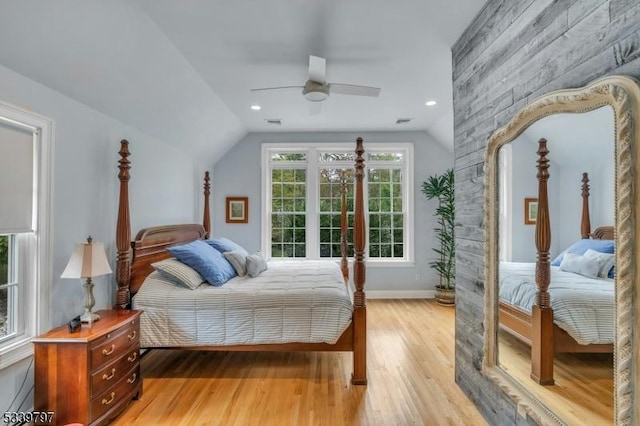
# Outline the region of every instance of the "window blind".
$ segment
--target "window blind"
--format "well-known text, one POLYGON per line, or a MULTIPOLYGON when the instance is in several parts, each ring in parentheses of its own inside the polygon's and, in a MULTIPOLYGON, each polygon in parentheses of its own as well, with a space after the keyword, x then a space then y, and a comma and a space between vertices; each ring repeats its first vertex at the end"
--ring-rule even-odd
POLYGON ((34 174, 34 134, 28 130, 6 124, 0 122, 0 234, 30 232, 34 231, 33 220, 34 174))

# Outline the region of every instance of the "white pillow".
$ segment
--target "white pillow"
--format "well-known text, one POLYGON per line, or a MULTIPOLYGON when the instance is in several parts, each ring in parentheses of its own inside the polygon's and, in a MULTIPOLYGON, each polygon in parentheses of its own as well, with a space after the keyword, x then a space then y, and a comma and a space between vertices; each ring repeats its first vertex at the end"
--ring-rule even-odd
POLYGON ((591 278, 597 278, 599 270, 599 263, 596 261, 587 257, 569 252, 566 252, 560 265, 560 270, 571 272, 591 278))
POLYGON ((267 263, 261 252, 257 252, 257 253, 250 255, 246 257, 246 266, 247 274, 252 278, 257 276, 263 271, 267 270, 267 263))
POLYGON ((223 253, 223 255, 229 262, 233 267, 235 269, 238 276, 243 276, 247 273, 246 265, 246 261, 247 257, 244 253, 239 250, 234 250, 232 251, 228 251, 223 253))
POLYGON ((603 253, 590 249, 585 252, 584 256, 597 262, 599 266, 598 276, 604 278, 608 278, 610 270, 612 269, 615 263, 615 254, 603 253))
POLYGON ((164 277, 172 281, 182 285, 192 290, 196 288, 205 281, 201 275, 196 270, 174 258, 170 258, 165 260, 151 264, 154 269, 164 277))

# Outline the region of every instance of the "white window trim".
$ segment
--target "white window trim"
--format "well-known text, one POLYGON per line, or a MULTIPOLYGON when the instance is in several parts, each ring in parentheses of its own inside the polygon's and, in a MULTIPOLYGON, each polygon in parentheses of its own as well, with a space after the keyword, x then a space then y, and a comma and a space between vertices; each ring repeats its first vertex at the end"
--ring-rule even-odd
POLYGON ((23 267, 18 272, 21 276, 20 283, 31 283, 21 288, 19 303, 24 312, 23 323, 21 327, 22 333, 0 346, 0 370, 34 354, 31 339, 47 330, 50 324, 50 291, 52 256, 52 238, 53 162, 54 122, 47 118, 0 101, 0 120, 10 125, 35 131, 39 139, 35 152, 35 182, 37 186, 37 195, 34 201, 35 221, 35 234, 26 244, 19 244, 21 257, 31 258, 31 262, 22 262, 23 267), (25 263, 33 267, 24 267, 25 263))
POLYGON ((508 262, 512 261, 512 253, 513 249, 512 245, 513 235, 513 207, 512 203, 513 199, 512 188, 513 171, 512 148, 511 144, 506 144, 501 147, 499 156, 500 168, 500 177, 499 175, 500 191, 499 212, 501 216, 499 234, 499 260, 508 262))
MULTIPOLYGON (((270 153, 274 151, 287 152, 299 152, 312 149, 312 153, 307 155, 307 160, 303 162, 283 162, 282 166, 293 168, 303 166, 308 169, 318 169, 317 151, 353 151, 353 142, 333 143, 322 142, 314 143, 305 143, 263 143, 261 153, 262 188, 261 193, 261 249, 263 253, 270 253, 269 247, 270 211, 271 187, 267 184, 270 180, 270 153)), ((365 154, 375 152, 387 152, 397 150, 406 151, 406 175, 403 187, 403 199, 406 203, 405 212, 406 212, 404 229, 405 257, 401 259, 383 259, 366 257, 369 266, 376 267, 415 267, 414 232, 414 143, 402 142, 390 142, 386 143, 372 142, 366 144, 365 154)), ((318 218, 314 215, 307 215, 307 220, 313 223, 307 223, 307 229, 312 229, 318 232, 307 233, 308 250, 306 259, 319 259, 319 228, 317 224, 318 218)), ((317 212, 318 181, 316 177, 317 173, 307 174, 307 211, 317 212)), ((364 196, 364 204, 368 204, 368 192, 365 187, 364 196)), ((369 233, 367 230, 365 246, 367 251, 369 246, 369 233)), ((368 231, 368 218, 365 216, 365 226, 368 231)), ((390 162, 386 166, 398 165, 390 162)), ((365 159, 365 168, 369 164, 365 159)), ((384 167, 383 163, 377 163, 384 167)))

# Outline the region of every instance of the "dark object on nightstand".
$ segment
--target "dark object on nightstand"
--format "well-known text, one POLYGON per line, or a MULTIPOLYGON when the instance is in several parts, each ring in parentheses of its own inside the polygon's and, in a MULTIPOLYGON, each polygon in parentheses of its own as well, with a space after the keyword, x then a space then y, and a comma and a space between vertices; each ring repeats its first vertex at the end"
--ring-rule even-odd
POLYGON ((132 399, 138 399, 142 393, 142 379, 140 375, 140 335, 139 321, 142 311, 128 310, 103 310, 98 312, 101 320, 82 327, 74 333, 69 333, 70 324, 66 324, 33 339, 35 354, 35 383, 34 410, 55 412, 51 423, 59 425, 71 423, 80 423, 91 426, 107 423, 116 417, 125 409, 132 399))
POLYGON ((80 316, 77 316, 71 320, 68 324, 68 329, 69 333, 72 333, 80 329, 81 325, 81 323, 80 316))

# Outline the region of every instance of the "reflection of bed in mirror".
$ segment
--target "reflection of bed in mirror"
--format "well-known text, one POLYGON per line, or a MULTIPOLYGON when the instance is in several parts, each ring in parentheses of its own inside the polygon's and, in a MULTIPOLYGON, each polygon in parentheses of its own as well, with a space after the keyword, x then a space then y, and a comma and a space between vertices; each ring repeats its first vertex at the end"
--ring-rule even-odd
MULTIPOLYGON (((614 279, 607 276, 594 276, 593 270, 574 272, 568 261, 566 267, 562 267, 560 263, 562 257, 558 256, 557 262, 552 262, 549 290, 551 305, 554 316, 553 341, 554 352, 612 353, 615 334, 615 302, 614 279)), ((500 262, 499 271, 499 324, 500 328, 528 344, 532 341, 533 325, 531 311, 538 289, 535 280, 535 263, 517 262, 500 262)), ((584 172, 582 182, 581 239, 577 244, 579 255, 583 255, 589 248, 599 252, 610 243, 613 249, 613 226, 598 227, 592 234, 590 227, 588 175, 584 172)))

